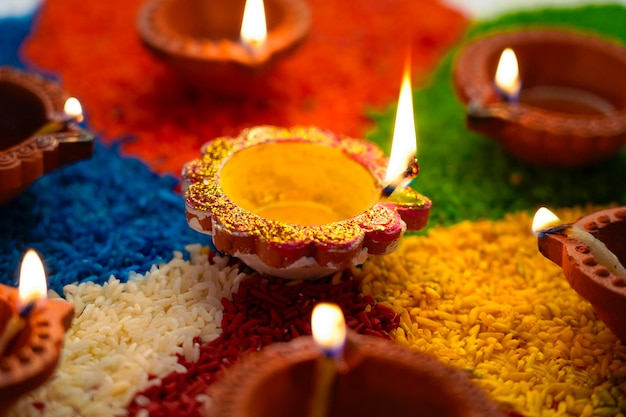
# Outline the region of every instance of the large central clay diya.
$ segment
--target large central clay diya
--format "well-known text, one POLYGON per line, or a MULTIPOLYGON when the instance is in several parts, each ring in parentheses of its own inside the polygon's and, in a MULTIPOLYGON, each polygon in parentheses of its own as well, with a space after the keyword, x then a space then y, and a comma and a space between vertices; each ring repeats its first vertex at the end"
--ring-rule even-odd
POLYGON ((400 92, 389 160, 382 150, 370 142, 338 135, 318 128, 285 128, 263 126, 245 130, 236 138, 220 138, 206 144, 202 150, 202 158, 186 163, 182 172, 188 224, 195 230, 211 235, 216 249, 238 258, 257 271, 284 278, 305 279, 318 278, 365 262, 368 256, 387 254, 396 249, 404 232, 420 230, 426 225, 431 205, 430 200, 408 187, 419 172, 417 157, 417 139, 411 91, 410 68, 407 61, 400 92))
POLYGON ((626 342, 626 272, 624 265, 626 261, 626 206, 597 211, 583 216, 572 224, 563 224, 554 216, 542 209, 536 213, 533 230, 538 236, 539 250, 543 255, 561 267, 566 278, 573 289, 591 303, 598 316, 622 341, 626 342))
POLYGON ((68 118, 65 112, 65 105, 69 97, 58 85, 33 74, 20 71, 12 68, 0 68, 0 204, 7 202, 23 192, 31 183, 44 174, 50 172, 70 163, 90 157, 93 151, 93 136, 78 126, 73 118, 68 118))
POLYGON ((380 149, 370 142, 341 136, 316 128, 285 128, 262 126, 243 131, 239 136, 215 139, 204 146, 201 158, 187 163, 182 173, 188 223, 193 229, 212 236, 215 247, 222 252, 236 257, 260 272, 287 278, 317 278, 364 262, 369 254, 388 254, 395 250, 405 230, 419 230, 426 225, 431 204, 430 200, 409 188, 381 200, 381 190, 388 160, 380 149))
POLYGON ((64 300, 46 299, 46 289, 45 274, 41 261, 35 252, 30 251, 25 254, 21 269, 19 289, 0 284, 0 415, 6 414, 21 396, 44 383, 55 371, 60 355, 65 333, 71 324, 74 314, 73 306, 64 300))
POLYGON ((298 47, 308 33, 311 22, 309 6, 304 0, 265 0, 264 5, 262 0, 247 0, 261 5, 255 8, 250 5, 250 17, 244 22, 244 12, 246 0, 150 0, 143 7, 138 16, 138 31, 146 47, 157 57, 176 71, 183 82, 197 89, 228 95, 241 95, 262 84, 264 77, 277 62, 298 47), (250 35, 246 36, 244 23, 251 25, 250 35), (257 30, 253 25, 262 25, 265 30, 257 30))
POLYGON ((472 417, 503 416, 496 406, 477 385, 473 384, 465 372, 442 364, 433 357, 398 346, 387 340, 371 336, 364 336, 348 331, 347 337, 333 348, 322 348, 316 337, 302 336, 287 343, 274 344, 244 357, 227 371, 222 379, 210 387, 208 392, 212 399, 204 415, 215 417, 288 417, 348 416, 371 417, 387 416, 402 417, 472 417))
POLYGON ((464 46, 456 58, 453 71, 454 85, 458 96, 467 107, 467 119, 468 127, 495 140, 513 155, 524 161, 539 165, 561 167, 576 167, 600 162, 619 152, 626 142, 626 82, 623 75, 626 71, 626 49, 620 44, 588 34, 557 29, 521 29, 474 39, 464 46), (510 76, 504 76, 512 83, 503 85, 496 77, 508 54, 503 52, 508 49, 512 51, 517 61, 501 71, 518 71, 510 76))

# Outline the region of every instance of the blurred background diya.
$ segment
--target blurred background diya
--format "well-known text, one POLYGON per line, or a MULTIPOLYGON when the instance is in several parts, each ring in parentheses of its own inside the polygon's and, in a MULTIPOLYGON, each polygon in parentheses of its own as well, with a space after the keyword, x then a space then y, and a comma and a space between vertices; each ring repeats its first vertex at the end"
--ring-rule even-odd
POLYGON ((193 0, 149 0, 139 12, 137 25, 140 37, 151 52, 180 75, 183 82, 195 88, 224 95, 244 95, 250 90, 263 84, 263 78, 280 59, 295 50, 307 35, 311 24, 309 4, 302 0, 231 0, 215 1, 193 0))
POLYGON ((81 105, 75 98, 69 97, 58 85, 39 76, 8 67, 2 67, 0 71, 0 204, 8 202, 21 193, 35 180, 45 174, 70 163, 90 157, 93 152, 93 135, 79 127, 78 123, 82 120, 83 115, 81 105))
POLYGON ((626 71, 626 49, 621 44, 589 34, 558 29, 525 29, 494 34, 472 40, 463 47, 454 63, 453 76, 457 95, 467 108, 467 123, 469 128, 486 135, 502 145, 505 150, 523 161, 538 165, 569 168, 599 163, 619 152, 626 142, 626 82, 623 75, 626 71))

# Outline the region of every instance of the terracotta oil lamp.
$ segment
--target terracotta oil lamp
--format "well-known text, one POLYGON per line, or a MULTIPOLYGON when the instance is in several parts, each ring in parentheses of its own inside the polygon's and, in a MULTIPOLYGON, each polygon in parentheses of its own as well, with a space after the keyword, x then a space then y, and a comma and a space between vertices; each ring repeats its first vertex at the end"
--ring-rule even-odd
POLYGON ((364 262, 369 254, 385 254, 395 250, 405 230, 419 230, 426 225, 431 204, 430 200, 409 188, 381 202, 381 184, 387 160, 382 151, 370 142, 344 137, 316 128, 284 128, 262 126, 247 130, 237 137, 215 139, 203 148, 201 158, 187 163, 182 173, 188 223, 193 229, 212 236, 215 247, 222 252, 237 257, 257 271, 286 278, 318 278, 364 262))
POLYGON ((381 149, 367 141, 342 136, 314 127, 285 128, 262 126, 246 130, 237 137, 220 138, 206 144, 202 150, 203 157, 185 164, 182 173, 188 223, 193 229, 212 236, 215 247, 220 251, 238 258, 257 271, 284 278, 305 279, 319 278, 365 262, 368 256, 386 254, 396 249, 405 231, 416 231, 426 226, 431 206, 430 200, 407 186, 420 173, 417 161, 417 141, 412 102, 409 68, 407 64, 401 89, 390 158, 386 158, 381 149))
POLYGON ((315 323, 311 322, 314 336, 301 336, 287 343, 277 343, 244 357, 226 372, 223 379, 211 386, 208 392, 212 399, 204 415, 216 417, 290 417, 353 416, 370 417, 386 415, 401 417, 437 416, 446 417, 472 417, 503 416, 496 404, 490 400, 478 386, 472 383, 465 372, 442 364, 433 357, 398 346, 387 340, 371 336, 363 336, 344 329, 341 333, 348 336, 340 341, 331 332, 326 340, 320 340, 315 333, 315 323))
POLYGON ((148 0, 140 11, 138 18, 139 35, 148 49, 159 59, 174 69, 185 83, 196 89, 226 95, 243 95, 263 83, 263 78, 278 61, 298 47, 308 33, 311 22, 309 6, 304 0, 263 0, 148 0))
POLYGON ((34 251, 27 251, 22 264, 19 289, 0 284, 0 415, 6 414, 21 396, 43 384, 55 371, 60 355, 65 333, 70 326, 74 315, 73 306, 64 300, 46 299, 46 277, 41 261, 34 251))
POLYGON ((592 212, 582 217, 572 224, 560 224, 559 219, 542 209, 536 213, 533 229, 538 236, 539 251, 547 258, 562 268, 564 274, 572 288, 591 303, 598 316, 617 337, 626 343, 626 324, 624 320, 626 316, 626 254, 626 207, 618 207, 592 212))
POLYGON ((8 67, 0 68, 0 204, 7 202, 21 193, 35 180, 45 174, 70 163, 90 157, 93 151, 93 136, 76 125, 77 115, 67 116, 65 103, 75 104, 59 86, 38 76, 8 67))
POLYGON ((486 135, 502 145, 504 149, 521 160, 538 165, 570 168, 598 163, 618 153, 626 142, 626 83, 622 74, 626 73, 626 50, 622 45, 588 34, 557 29, 527 29, 494 34, 472 40, 462 48, 455 60, 453 71, 454 87, 459 98, 467 107, 467 122, 469 128, 486 135), (500 71, 503 75, 504 83, 496 77, 500 71), (514 58, 507 59, 511 50, 514 58), (518 73, 506 75, 507 71, 518 73))

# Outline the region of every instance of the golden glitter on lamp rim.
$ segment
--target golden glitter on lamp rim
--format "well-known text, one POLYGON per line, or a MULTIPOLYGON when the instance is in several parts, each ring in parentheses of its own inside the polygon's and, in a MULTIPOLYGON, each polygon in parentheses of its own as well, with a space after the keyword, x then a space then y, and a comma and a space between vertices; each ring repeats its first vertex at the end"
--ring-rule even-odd
MULTIPOLYGON (((547 258, 562 268, 564 274, 572 288, 580 295, 589 301, 600 318, 617 337, 626 343, 626 277, 617 276, 596 261, 588 246, 579 241, 564 235, 555 233, 538 238, 538 246, 541 253, 547 258)), ((574 224, 589 232, 605 244, 610 251, 614 253, 622 264, 626 264, 626 207, 617 207, 597 211, 586 215, 577 220, 574 224)))
POLYGON ((267 20, 267 39, 262 48, 247 47, 240 41, 239 36, 245 0, 212 1, 196 0, 148 0, 138 13, 137 28, 143 43, 154 56, 173 68, 181 76, 181 81, 197 89, 224 95, 244 95, 250 90, 262 85, 265 74, 283 57, 294 51, 306 37, 311 25, 311 14, 308 4, 302 0, 264 0, 267 20))
POLYGON ((626 143, 626 83, 623 76, 626 71, 626 50, 621 44, 589 34, 567 30, 544 28, 526 28, 487 35, 471 40, 461 48, 455 60, 453 70, 453 82, 458 97, 468 108, 468 127, 491 138, 502 145, 505 150, 523 161, 538 165, 570 168, 598 163, 618 153, 626 143), (589 92, 614 106, 613 111, 605 114, 577 114, 562 112, 525 103, 522 99, 526 87, 541 87, 547 85, 563 87, 589 92), (519 103, 510 104, 499 97, 494 85, 494 75, 500 54, 507 47, 512 48, 518 57, 522 89, 519 103))
POLYGON ((8 101, 2 104, 3 112, 2 118, 11 119, 1 124, 3 132, 0 142, 0 204, 6 203, 20 194, 33 182, 43 175, 70 163, 90 157, 93 152, 93 136, 82 129, 71 127, 62 132, 37 136, 33 136, 41 127, 63 112, 67 95, 58 85, 39 76, 9 67, 1 67, 0 72, 0 90, 4 91, 3 98, 8 101), (21 125, 15 129, 15 124, 21 125))
MULTIPOLYGON (((227 254, 237 257, 257 271, 285 278, 309 279, 322 277, 364 262, 369 254, 385 254, 395 250, 404 232, 420 230, 426 225, 431 205, 430 200, 411 189, 406 190, 396 199, 380 202, 381 185, 386 168, 387 159, 382 151, 372 143, 362 140, 339 136, 331 132, 311 127, 282 128, 271 126, 261 126, 245 130, 236 138, 219 138, 206 144, 202 150, 202 158, 187 162, 182 172, 188 224, 199 232, 212 235, 215 248, 227 254), (262 205, 241 200, 243 195, 252 198, 257 194, 260 202, 264 197, 277 195, 276 199, 262 204, 318 201, 330 210, 339 212, 344 206, 334 200, 353 200, 347 197, 360 195, 360 206, 347 206, 353 213, 345 216, 337 214, 341 220, 306 223, 281 221, 281 217, 266 217, 256 213, 262 205), (292 145, 307 147, 339 163, 318 160, 301 162, 298 158, 307 158, 287 152, 292 145), (279 150, 271 160, 260 160, 253 164, 253 158, 267 149, 279 150), (224 183, 232 189, 241 189, 235 200, 224 191, 224 183), (299 167, 293 171, 283 172, 290 164, 299 167), (225 167, 231 173, 227 179, 222 175, 225 167), (294 197, 280 197, 293 189, 294 197), (250 160, 238 158, 250 151, 250 160), (357 178, 366 178, 365 183, 359 179, 351 183, 353 174, 357 178), (261 189, 254 188, 263 181, 267 184, 261 189)), ((288 207, 279 214, 291 214, 288 207)))
MULTIPOLYGON (((387 340, 348 332, 348 336, 344 359, 348 368, 347 372, 337 374, 330 401, 328 416, 355 416, 366 417, 387 415, 397 417, 437 416, 442 417, 499 417, 503 416, 496 403, 490 400, 480 388, 472 382, 464 371, 444 365, 431 356, 398 346, 387 340)), ((312 398, 316 362, 321 354, 312 337, 302 336, 287 343, 277 343, 266 347, 261 351, 248 354, 226 372, 221 380, 212 385, 208 391, 211 400, 202 415, 216 417, 282 417, 305 416, 312 398)))
MULTIPOLYGON (((0 415, 6 414, 22 394, 34 389, 44 383, 55 371, 60 355, 65 333, 69 328, 74 316, 73 306, 65 300, 45 299, 38 302, 29 316, 25 319, 29 324, 16 338, 4 355, 0 356, 0 415)), ((17 314, 14 307, 18 298, 18 288, 0 285, 0 332, 4 332, 7 321, 12 314, 17 314)))

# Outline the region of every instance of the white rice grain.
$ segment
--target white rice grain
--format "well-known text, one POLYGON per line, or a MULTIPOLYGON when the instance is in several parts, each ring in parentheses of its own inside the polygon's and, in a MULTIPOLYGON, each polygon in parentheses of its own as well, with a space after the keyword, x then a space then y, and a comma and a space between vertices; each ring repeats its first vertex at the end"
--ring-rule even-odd
MULTIPOLYGON (((213 263, 209 263, 206 253, 200 245, 191 245, 186 248, 190 255, 190 261, 184 260, 181 252, 175 252, 171 262, 152 267, 145 275, 133 274, 125 284, 112 276, 106 283, 99 285, 89 282, 67 285, 64 289, 65 298, 75 306, 75 318, 66 336, 59 365, 51 380, 20 400, 8 415, 12 417, 40 416, 65 417, 79 416, 99 417, 122 416, 127 414, 127 406, 136 394, 172 372, 185 372, 186 368, 177 362, 176 353, 183 354, 187 362, 199 359, 199 345, 192 342, 197 337, 206 342, 216 339, 221 333, 222 306, 220 300, 224 297, 230 298, 246 275, 234 267, 227 266, 227 260, 216 256, 213 263), (42 411, 34 407, 34 403, 46 404, 42 411), (149 380, 148 375, 156 376, 149 380)), ((145 396, 136 398, 137 405, 147 405, 145 396)), ((140 410, 137 416, 147 416, 147 410, 140 410)))

